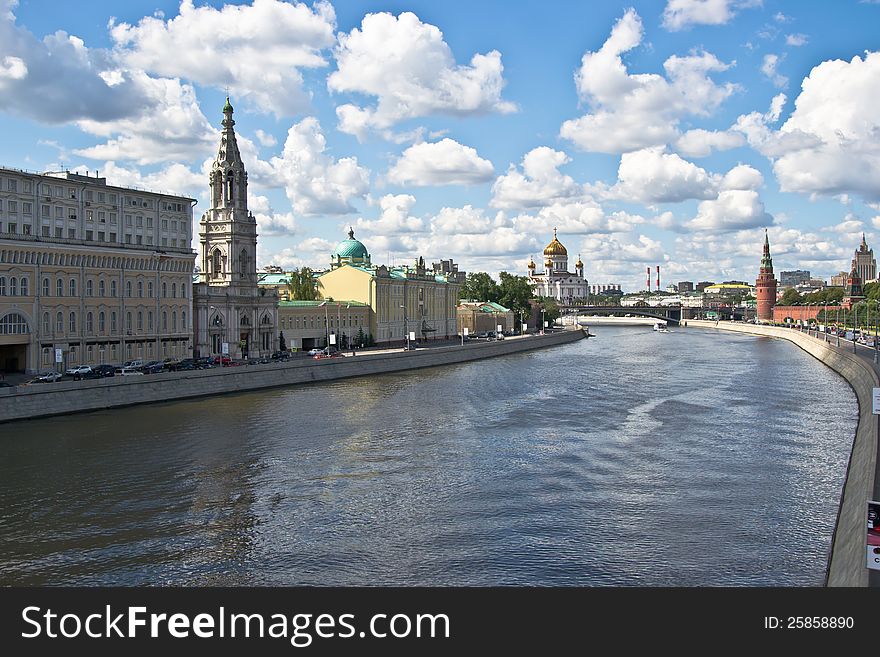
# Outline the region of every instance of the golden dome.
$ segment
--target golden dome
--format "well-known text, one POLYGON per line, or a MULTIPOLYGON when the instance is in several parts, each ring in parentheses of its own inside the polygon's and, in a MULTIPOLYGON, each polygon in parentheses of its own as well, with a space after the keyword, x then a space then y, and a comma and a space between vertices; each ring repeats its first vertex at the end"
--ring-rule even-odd
POLYGON ((554 237, 544 250, 543 254, 546 256, 567 256, 567 249, 558 240, 556 236, 556 230, 554 227, 554 237))
POLYGON ((530 256, 530 260, 528 264, 528 269, 532 270, 536 268, 536 265, 531 257, 530 256))
POLYGON ((583 267, 583 263, 581 260, 580 256, 579 254, 578 259, 575 265, 576 268, 581 268, 583 267))
POLYGON ((550 268, 552 267, 552 261, 548 258, 549 259, 545 260, 545 267, 549 269, 550 268))

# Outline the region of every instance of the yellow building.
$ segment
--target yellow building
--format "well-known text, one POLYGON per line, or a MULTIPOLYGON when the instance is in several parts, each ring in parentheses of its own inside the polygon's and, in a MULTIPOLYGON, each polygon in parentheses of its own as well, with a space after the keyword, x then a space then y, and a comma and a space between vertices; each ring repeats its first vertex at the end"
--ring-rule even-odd
POLYGON ((390 268, 372 265, 366 247, 356 239, 350 229, 348 238, 339 244, 331 258, 331 270, 318 277, 318 291, 326 299, 346 299, 364 303, 372 310, 369 333, 377 344, 404 341, 407 333, 415 333, 416 340, 452 338, 458 336, 457 311, 461 273, 437 273, 426 268, 424 259, 420 257, 412 266, 390 268))
POLYGON ((458 328, 461 333, 462 328, 467 328, 470 335, 485 332, 496 332, 499 325, 506 334, 514 331, 515 319, 513 311, 499 304, 492 302, 480 302, 464 301, 457 306, 458 321, 458 328))

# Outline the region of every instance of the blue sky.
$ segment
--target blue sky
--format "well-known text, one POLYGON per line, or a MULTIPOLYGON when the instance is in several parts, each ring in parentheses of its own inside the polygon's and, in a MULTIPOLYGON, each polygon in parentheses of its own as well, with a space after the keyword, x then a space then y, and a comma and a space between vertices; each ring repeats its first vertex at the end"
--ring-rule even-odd
POLYGON ((466 271, 524 271, 530 255, 538 260, 555 227, 572 256, 580 252, 591 283, 619 283, 629 290, 643 288, 645 266, 662 265, 664 281, 755 279, 765 228, 769 231, 776 270, 806 268, 825 278, 847 267, 863 230, 872 246, 880 239, 880 31, 880 4, 874 1, 680 0, 632 2, 279 2, 58 2, 0 0, 0 113, 4 126, 0 164, 32 170, 97 169, 112 183, 188 194, 198 199, 195 222, 206 208, 207 168, 216 151, 225 88, 229 89, 250 181, 250 207, 259 220, 259 264, 322 267, 350 224, 380 264, 453 257, 466 271))

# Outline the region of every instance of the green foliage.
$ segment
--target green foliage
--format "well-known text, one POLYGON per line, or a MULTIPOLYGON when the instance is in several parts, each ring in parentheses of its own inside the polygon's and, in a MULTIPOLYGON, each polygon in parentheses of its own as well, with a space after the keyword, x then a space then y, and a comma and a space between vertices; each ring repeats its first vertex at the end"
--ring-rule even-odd
POLYGON ((489 274, 482 272, 474 272, 468 274, 465 282, 460 291, 460 299, 466 300, 499 302, 500 292, 498 286, 489 274))
POLYGON ((555 320, 559 318, 561 314, 557 303, 555 299, 551 297, 539 297, 539 300, 541 307, 544 311, 544 320, 548 322, 551 326, 555 320))
POLYGON ((844 295, 844 289, 839 287, 830 287, 804 296, 802 300, 806 303, 836 304, 840 302, 844 295))
POLYGON ((527 277, 510 274, 506 272, 500 272, 500 283, 497 287, 498 291, 498 297, 497 302, 503 306, 512 310, 517 314, 530 311, 530 306, 529 301, 533 296, 532 289, 527 277))
POLYGON ((303 267, 300 269, 296 269, 291 272, 287 281, 287 288, 291 300, 312 301, 318 299, 318 287, 315 281, 312 270, 308 267, 303 267))
POLYGON ((779 305, 786 306, 796 305, 800 305, 802 298, 800 294, 793 288, 788 288, 784 293, 780 301, 779 300, 779 305))

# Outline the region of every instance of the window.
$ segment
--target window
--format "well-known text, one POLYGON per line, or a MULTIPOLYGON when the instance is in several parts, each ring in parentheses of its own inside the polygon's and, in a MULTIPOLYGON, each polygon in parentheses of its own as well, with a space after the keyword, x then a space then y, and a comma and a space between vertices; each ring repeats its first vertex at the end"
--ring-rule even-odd
POLYGON ((187 326, 186 311, 181 311, 181 330, 185 331, 187 328, 187 326))
POLYGON ((153 226, 153 218, 151 217, 147 217, 146 221, 146 225, 148 228, 152 228, 153 226))
POLYGON ((18 283, 16 277, 11 277, 9 285, 9 295, 15 297, 13 296, 18 296, 18 283))
POLYGON ((61 227, 55 227, 54 234, 56 239, 57 238, 63 238, 63 228, 61 227))
POLYGON ((7 226, 7 233, 10 234, 16 234, 17 232, 17 224, 15 223, 8 223, 7 226))
POLYGON ((177 312, 173 310, 172 315, 172 331, 175 332, 177 331, 177 312))
POLYGON ((74 228, 69 228, 68 231, 68 238, 71 239, 75 239, 76 237, 76 229, 74 228))
POLYGON ((91 230, 86 230, 86 234, 85 237, 86 241, 93 241, 94 237, 94 232, 91 230))
POLYGON ((132 215, 128 214, 125 214, 125 225, 127 226, 131 226, 132 224, 132 215))
POLYGON ((91 298, 94 294, 94 287, 93 280, 89 278, 86 282, 86 296, 91 298))
POLYGON ((139 281, 137 285, 138 293, 138 297, 141 298, 143 297, 144 288, 143 287, 143 282, 139 281))
POLYGON ((17 192, 17 180, 13 179, 8 179, 7 182, 7 191, 13 192, 17 192))
POLYGON ((172 283, 172 288, 171 286, 172 291, 172 295, 171 293, 172 298, 176 298, 177 296, 177 287, 176 283, 172 283))
POLYGON ((167 331, 167 312, 163 311, 162 314, 162 329, 163 331, 167 331))
POLYGON ((167 283, 163 281, 162 286, 162 296, 163 298, 167 298, 167 283))
POLYGON ((168 229, 168 221, 167 219, 163 219, 161 222, 161 226, 162 230, 167 231, 168 229))
POLYGON ((104 224, 106 223, 106 213, 103 211, 98 211, 98 222, 104 224))
POLYGON ((138 310, 137 317, 137 330, 142 332, 143 328, 143 312, 139 311, 138 310))
POLYGON ((104 296, 105 298, 105 284, 104 280, 100 280, 99 283, 98 287, 99 291, 99 296, 103 298, 104 296))
POLYGON ((43 334, 47 336, 50 332, 50 318, 48 312, 44 312, 42 321, 43 327, 43 334))
POLYGON ((127 244, 131 244, 132 242, 132 238, 131 234, 126 234, 125 237, 125 243, 127 244))
POLYGON ((98 318, 99 328, 99 332, 103 334, 105 330, 105 314, 102 310, 102 312, 100 312, 98 318))
POLYGON ((152 311, 148 311, 147 320, 147 330, 152 332, 153 328, 153 315, 152 311))
POLYGON ((115 298, 117 295, 117 284, 115 280, 111 280, 110 289, 110 296, 115 298))
POLYGON ((89 222, 93 222, 94 218, 94 214, 92 210, 87 210, 86 213, 86 220, 89 222))
POLYGON ((106 241, 106 233, 102 231, 98 231, 98 241, 102 242, 106 241))
POLYGON ((77 288, 75 279, 71 279, 69 282, 69 296, 74 297, 76 296, 76 292, 77 288))
POLYGON ((132 329, 132 313, 127 311, 126 316, 126 331, 130 332, 132 329))
POLYGON ((117 224, 117 214, 112 212, 111 212, 109 216, 110 216, 110 224, 113 225, 117 224))
POLYGON ((23 202, 22 205, 22 213, 25 215, 32 215, 32 203, 28 202, 23 202))
POLYGON ((58 219, 63 219, 64 217, 64 208, 59 206, 55 206, 55 218, 58 219))
POLYGON ((59 310, 56 314, 56 331, 59 333, 63 333, 63 314, 59 310))
POLYGON ((117 242, 117 234, 113 232, 109 232, 109 241, 113 243, 117 242))
POLYGON ((153 284, 152 282, 148 282, 148 297, 151 298, 153 297, 153 292, 154 292, 153 288, 153 284))
POLYGON ((93 324, 93 312, 88 312, 86 318, 86 331, 88 334, 92 334, 94 329, 93 324))
POLYGON ((50 218, 50 206, 48 205, 41 205, 41 216, 44 218, 50 218))
POLYGON ((213 261, 212 270, 215 276, 219 276, 222 272, 222 264, 221 253, 219 249, 216 249, 213 253, 213 261))
POLYGON ((69 326, 71 334, 75 334, 76 330, 76 316, 75 312, 70 312, 69 317, 69 326))
POLYGON ((138 227, 142 227, 143 225, 143 217, 139 215, 137 216, 136 217, 136 226, 138 227))
POLYGON ((46 297, 50 296, 50 282, 48 278, 44 278, 42 282, 42 296, 46 297))
POLYGON ((64 288, 63 280, 59 278, 56 282, 56 296, 58 297, 62 297, 64 288))
POLYGON ((21 296, 25 297, 29 295, 28 290, 29 285, 28 284, 28 278, 22 277, 20 281, 21 296))
POLYGON ((132 294, 132 285, 131 281, 127 281, 126 284, 126 296, 131 298, 132 294))
POLYGON ((111 311, 110 322, 110 328, 111 332, 116 332, 117 328, 117 322, 116 313, 114 310, 112 313, 111 311))
POLYGON ((18 209, 18 205, 17 201, 13 200, 9 200, 8 203, 8 212, 11 214, 17 214, 18 209))
POLYGON ((0 335, 4 335, 27 334, 29 331, 27 323, 23 316, 17 313, 9 313, 0 320, 0 335))
POLYGON ((4 277, 0 277, 0 296, 5 296, 7 292, 6 289, 6 278, 4 277))

